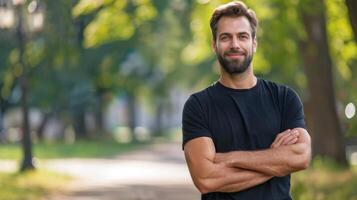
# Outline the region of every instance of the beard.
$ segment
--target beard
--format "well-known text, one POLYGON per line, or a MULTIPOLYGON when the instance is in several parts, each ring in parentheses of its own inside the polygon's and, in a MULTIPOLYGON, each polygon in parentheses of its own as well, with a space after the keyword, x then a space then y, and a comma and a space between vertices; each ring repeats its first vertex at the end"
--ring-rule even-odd
POLYGON ((246 71, 250 65, 253 58, 253 56, 252 54, 248 54, 244 56, 244 60, 242 61, 241 61, 237 59, 230 60, 224 57, 226 55, 232 53, 239 53, 235 50, 231 50, 229 51, 224 53, 223 56, 219 53, 217 53, 217 57, 220 64, 227 73, 232 74, 240 74, 246 71))

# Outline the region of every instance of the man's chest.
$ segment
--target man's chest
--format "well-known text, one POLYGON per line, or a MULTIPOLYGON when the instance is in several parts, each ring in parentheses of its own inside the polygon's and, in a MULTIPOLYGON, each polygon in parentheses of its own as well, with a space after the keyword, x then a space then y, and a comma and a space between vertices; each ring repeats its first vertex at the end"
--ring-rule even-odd
POLYGON ((260 97, 254 98, 238 98, 231 97, 222 99, 222 98, 212 101, 210 107, 210 111, 208 115, 209 127, 211 131, 213 140, 215 144, 217 152, 223 152, 235 150, 251 150, 268 148, 279 132, 281 132, 281 115, 277 105, 269 96, 260 97))

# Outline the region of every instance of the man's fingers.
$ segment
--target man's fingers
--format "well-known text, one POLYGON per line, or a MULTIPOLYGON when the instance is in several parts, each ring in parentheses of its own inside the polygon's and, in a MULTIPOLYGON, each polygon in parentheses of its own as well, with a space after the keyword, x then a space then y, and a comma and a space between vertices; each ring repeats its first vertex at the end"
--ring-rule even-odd
POLYGON ((285 145, 288 145, 294 144, 298 141, 298 137, 296 137, 294 138, 285 145))
POLYGON ((284 139, 291 131, 292 130, 288 129, 287 130, 283 132, 278 134, 271 146, 272 147, 277 147, 281 145, 281 143, 284 139))
POLYGON ((277 142, 278 142, 287 134, 291 132, 291 131, 292 130, 289 129, 285 130, 285 131, 278 134, 275 140, 277 142))
POLYGON ((271 146, 273 148, 278 147, 284 145, 290 145, 296 143, 298 139, 299 133, 299 132, 295 130, 293 131, 289 129, 279 134, 278 135, 274 141, 271 146))
POLYGON ((290 130, 289 132, 283 133, 279 139, 278 140, 276 144, 278 146, 284 145, 286 141, 290 139, 290 138, 292 135, 290 130))
POLYGON ((297 137, 298 137, 298 132, 296 131, 292 131, 282 137, 281 140, 281 144, 284 145, 288 144, 290 141, 297 137))
POLYGON ((281 143, 283 145, 288 145, 293 144, 297 141, 298 137, 298 132, 292 132, 288 134, 289 135, 285 137, 281 143))

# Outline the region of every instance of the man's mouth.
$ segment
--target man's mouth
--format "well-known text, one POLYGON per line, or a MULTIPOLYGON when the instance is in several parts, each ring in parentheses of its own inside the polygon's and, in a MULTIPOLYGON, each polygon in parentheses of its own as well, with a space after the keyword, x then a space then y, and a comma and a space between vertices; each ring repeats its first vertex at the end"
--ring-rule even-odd
POLYGON ((226 56, 232 59, 234 59, 244 57, 244 53, 227 53, 226 56))

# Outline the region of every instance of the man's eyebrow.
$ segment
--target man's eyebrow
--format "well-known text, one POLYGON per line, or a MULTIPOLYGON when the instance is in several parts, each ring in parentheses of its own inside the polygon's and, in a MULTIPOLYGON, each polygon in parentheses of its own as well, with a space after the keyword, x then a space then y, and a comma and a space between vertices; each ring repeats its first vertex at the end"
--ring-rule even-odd
POLYGON ((245 31, 241 32, 238 32, 239 36, 240 35, 246 34, 249 35, 249 33, 245 31))
POLYGON ((219 36, 228 36, 233 34, 226 32, 222 32, 224 33, 219 34, 219 36))
POLYGON ((219 38, 221 36, 227 36, 236 34, 241 35, 250 35, 249 32, 243 31, 241 32, 235 33, 231 34, 233 33, 224 32, 219 34, 219 38))

